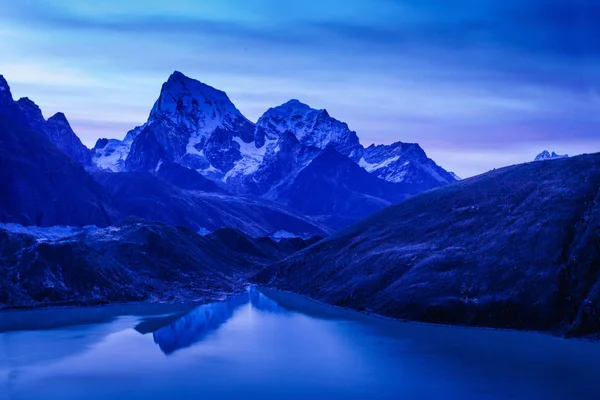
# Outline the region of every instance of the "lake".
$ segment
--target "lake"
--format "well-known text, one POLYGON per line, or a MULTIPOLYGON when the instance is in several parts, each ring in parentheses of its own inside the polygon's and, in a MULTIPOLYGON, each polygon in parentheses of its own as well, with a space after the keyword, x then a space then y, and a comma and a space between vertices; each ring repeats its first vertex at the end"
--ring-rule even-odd
POLYGON ((322 305, 297 296, 269 290, 252 289, 247 293, 231 297, 227 301, 199 306, 143 305, 48 309, 0 312, 0 399, 255 399, 600 399, 600 344, 559 338, 535 333, 463 328, 396 322, 322 305))

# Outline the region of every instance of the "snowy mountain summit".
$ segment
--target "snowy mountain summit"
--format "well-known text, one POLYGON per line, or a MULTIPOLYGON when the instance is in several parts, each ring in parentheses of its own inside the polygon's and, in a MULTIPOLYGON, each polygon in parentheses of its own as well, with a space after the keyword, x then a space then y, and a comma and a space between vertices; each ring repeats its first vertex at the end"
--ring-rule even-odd
MULTIPOLYGON (((315 109, 295 99, 269 109, 254 123, 248 120, 231 101, 226 93, 175 71, 163 85, 146 123, 129 131, 123 140, 100 139, 93 150, 93 162, 99 169, 113 171, 144 171, 160 174, 162 168, 183 167, 212 180, 234 193, 258 195, 288 205, 294 201, 282 198, 283 193, 292 193, 291 186, 299 187, 298 177, 325 149, 333 150, 370 174, 373 179, 404 185, 395 189, 387 188, 380 193, 413 193, 455 181, 454 177, 429 159, 419 145, 399 142, 389 145, 362 147, 356 133, 345 123, 334 118, 324 109, 315 109)), ((361 187, 356 198, 372 192, 373 187, 380 187, 379 183, 371 181, 361 187)), ((399 198, 394 195, 377 205, 399 198)), ((310 174, 320 173, 312 168, 310 174)), ((374 196, 369 194, 369 203, 374 196)), ((329 194, 337 193, 333 188, 329 194)), ((339 200, 331 199, 337 204, 339 200)))
POLYGON ((325 109, 320 110, 314 109, 296 99, 293 99, 283 104, 268 110, 258 119, 257 126, 263 129, 268 138, 277 139, 285 132, 292 132, 302 145, 324 149, 331 144, 337 151, 356 161, 360 158, 363 150, 356 133, 350 130, 347 124, 331 117, 325 109))
POLYGON ((560 155, 554 152, 554 151, 550 153, 549 151, 545 150, 544 151, 536 156, 534 161, 538 161, 552 159, 568 158, 568 155, 560 155))

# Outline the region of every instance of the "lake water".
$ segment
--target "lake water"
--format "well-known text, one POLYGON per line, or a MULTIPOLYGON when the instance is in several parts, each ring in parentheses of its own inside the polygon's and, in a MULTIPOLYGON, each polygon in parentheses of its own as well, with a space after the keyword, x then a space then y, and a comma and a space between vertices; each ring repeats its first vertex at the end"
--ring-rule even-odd
POLYGON ((325 306, 288 294, 253 289, 249 293, 232 297, 228 301, 192 308, 184 306, 117 306, 20 311, 0 313, 0 399, 276 399, 600 399, 600 344, 555 338, 541 334, 461 328, 394 322, 325 306))

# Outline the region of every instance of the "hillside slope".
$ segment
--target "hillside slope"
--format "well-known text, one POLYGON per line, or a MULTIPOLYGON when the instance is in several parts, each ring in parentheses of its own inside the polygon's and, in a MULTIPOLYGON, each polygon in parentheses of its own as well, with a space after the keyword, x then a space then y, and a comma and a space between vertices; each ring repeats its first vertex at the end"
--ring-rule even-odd
POLYGON ((508 167, 423 193, 383 210, 303 251, 265 269, 253 279, 257 283, 303 294, 328 303, 410 320, 493 327, 542 330, 567 335, 598 335, 600 327, 600 153, 565 159, 537 162, 508 167))
MULTIPOLYGON (((98 304, 116 302, 163 302, 188 302, 217 300, 243 289, 249 276, 267 265, 292 253, 294 249, 266 238, 254 239, 234 229, 224 229, 207 236, 201 236, 184 227, 175 227, 131 218, 121 224, 102 229, 93 227, 79 228, 64 227, 42 228, 7 225, 0 226, 0 308, 43 306, 69 304, 98 304)), ((301 249, 309 244, 299 239, 301 249)))
POLYGON ((30 225, 50 226, 57 224, 80 226, 90 224, 105 226, 119 219, 121 215, 107 192, 87 174, 82 165, 60 150, 43 135, 20 124, 17 119, 6 117, 0 111, 0 188, 2 192, 0 199, 0 222, 14 222, 30 225))

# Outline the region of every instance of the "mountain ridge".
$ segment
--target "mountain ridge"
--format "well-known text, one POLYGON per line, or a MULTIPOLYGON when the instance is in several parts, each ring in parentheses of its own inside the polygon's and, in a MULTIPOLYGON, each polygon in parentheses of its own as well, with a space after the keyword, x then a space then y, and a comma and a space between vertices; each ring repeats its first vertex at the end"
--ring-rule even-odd
MULTIPOLYGON (((288 204, 288 199, 278 197, 284 188, 292 186, 302 170, 308 167, 320 153, 330 147, 373 176, 372 183, 374 187, 381 186, 380 180, 402 185, 397 187, 397 195, 380 198, 379 205, 388 204, 391 197, 398 198, 407 193, 414 193, 456 181, 455 177, 429 159, 419 145, 399 142, 389 145, 362 147, 357 135, 347 124, 332 117, 325 109, 317 110, 295 99, 269 109, 253 124, 239 111, 224 92, 175 71, 164 84, 145 124, 128 132, 123 141, 104 140, 95 146, 93 159, 98 168, 114 171, 143 171, 156 173, 163 163, 175 163, 191 169, 213 181, 229 192, 242 195, 253 195, 288 204)), ((322 185, 331 186, 331 181, 321 181, 322 185)), ((365 210, 358 210, 357 215, 365 215, 365 210)), ((335 185, 324 190, 333 190, 335 185)), ((341 216, 331 215, 334 219, 341 216)))
POLYGON ((373 214, 359 222, 333 234, 315 245, 266 268, 253 279, 254 283, 302 294, 323 302, 403 319, 436 323, 545 331, 568 336, 598 335, 600 331, 600 247, 598 243, 600 224, 600 153, 545 162, 534 162, 506 167, 419 194, 373 214))

